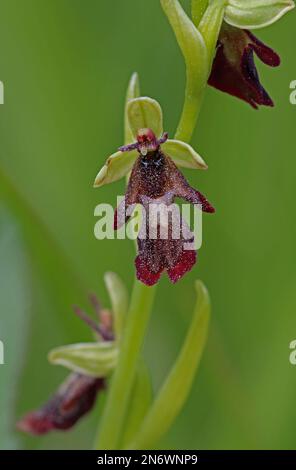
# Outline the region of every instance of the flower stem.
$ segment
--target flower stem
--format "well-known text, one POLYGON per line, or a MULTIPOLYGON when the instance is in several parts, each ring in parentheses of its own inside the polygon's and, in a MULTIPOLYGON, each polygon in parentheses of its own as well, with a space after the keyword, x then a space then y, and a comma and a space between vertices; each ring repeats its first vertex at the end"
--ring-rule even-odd
POLYGON ((146 286, 135 280, 131 302, 120 350, 119 361, 110 385, 108 396, 95 445, 96 449, 118 449, 120 438, 129 401, 129 398, 134 381, 137 366, 149 319, 155 292, 155 288, 146 286))
POLYGON ((208 76, 208 62, 206 45, 201 34, 186 13, 177 0, 160 0, 163 9, 171 25, 184 58, 186 66, 186 84, 184 104, 183 109, 176 133, 175 138, 186 142, 190 141, 194 130, 201 107, 208 76))

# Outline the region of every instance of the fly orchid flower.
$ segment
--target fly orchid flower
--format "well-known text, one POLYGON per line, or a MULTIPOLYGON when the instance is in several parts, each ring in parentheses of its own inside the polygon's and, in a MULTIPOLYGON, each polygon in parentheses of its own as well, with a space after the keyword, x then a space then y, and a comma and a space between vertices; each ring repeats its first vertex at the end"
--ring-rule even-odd
POLYGON ((60 387, 51 399, 43 406, 39 409, 29 413, 20 420, 17 424, 18 430, 35 435, 42 435, 54 430, 67 430, 73 427, 77 421, 90 411, 94 405, 98 393, 105 387, 103 379, 90 377, 76 373, 72 373, 60 387))
MULTIPOLYGON (((119 148, 119 152, 111 156, 96 178, 95 187, 114 181, 132 170, 123 202, 116 211, 114 225, 117 230, 127 219, 127 214, 130 207, 140 204, 147 210, 154 204, 172 205, 176 197, 182 198, 188 202, 199 205, 204 212, 214 213, 214 208, 201 193, 191 187, 177 167, 181 166, 191 168, 207 169, 205 162, 188 144, 177 140, 170 140, 167 133, 163 133, 162 126, 162 113, 159 103, 149 98, 139 98, 129 101, 127 110, 131 129, 136 142, 119 148), (124 214, 122 214, 122 206, 124 206, 124 214)), ((196 250, 185 249, 185 243, 192 241, 192 237, 186 238, 182 232, 177 240, 172 237, 172 221, 168 228, 168 239, 161 239, 159 235, 152 239, 147 228, 146 239, 138 239, 138 255, 135 260, 137 279, 150 286, 158 281, 163 271, 167 271, 169 277, 173 283, 177 282, 185 273, 192 269, 196 261, 196 250)))
POLYGON ((97 342, 64 346, 50 352, 49 358, 52 363, 63 365, 72 371, 51 398, 40 408, 25 415, 17 424, 18 430, 35 435, 42 435, 54 430, 65 431, 71 428, 94 407, 98 394, 107 387, 105 378, 116 366, 118 352, 116 348, 108 348, 115 343, 115 330, 119 337, 120 333, 115 323, 119 324, 118 318, 126 307, 126 294, 125 289, 119 278, 113 273, 106 273, 105 280, 112 300, 113 313, 106 309, 102 309, 97 299, 93 294, 90 299, 99 319, 98 323, 79 308, 74 306, 75 313, 94 331, 97 342), (91 365, 92 361, 96 366, 96 371, 91 365))
POLYGON ((277 53, 263 43, 252 34, 249 30, 241 29, 223 23, 217 46, 217 50, 208 84, 220 90, 243 100, 250 104, 253 108, 258 109, 258 105, 274 106, 274 103, 260 82, 254 59, 254 53, 259 57, 262 62, 272 67, 276 67, 280 65, 280 58, 277 53))

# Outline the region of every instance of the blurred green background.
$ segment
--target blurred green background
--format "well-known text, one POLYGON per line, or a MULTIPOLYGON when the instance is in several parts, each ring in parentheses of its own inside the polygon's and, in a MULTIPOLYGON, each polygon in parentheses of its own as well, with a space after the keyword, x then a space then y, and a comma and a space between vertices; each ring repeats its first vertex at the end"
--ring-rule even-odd
MULTIPOLYGON (((5 365, 0 366, 0 448, 53 449, 91 448, 100 406, 71 432, 63 434, 54 433, 42 438, 30 438, 14 431, 16 418, 45 401, 66 374, 64 370, 48 365, 46 357, 48 350, 61 344, 90 339, 90 333, 72 313, 71 306, 76 303, 88 309, 87 292, 95 291, 107 307, 108 301, 102 278, 106 270, 117 271, 132 287, 134 248, 130 241, 96 241, 93 234, 95 205, 101 202, 115 203, 117 194, 124 192, 124 180, 96 191, 92 189, 94 177, 108 155, 123 143, 123 110, 126 87, 132 71, 139 71, 142 92, 159 100, 164 109, 165 127, 172 136, 181 110, 184 90, 184 64, 172 32, 157 0, 1 0, 0 31, 0 76, 5 88, 5 103, 0 109, 0 336, 5 345, 5 365)), ((295 41, 295 16, 293 12, 275 25, 259 32, 258 36, 282 54, 282 67, 274 70, 259 66, 263 82, 276 103, 275 109, 253 110, 247 105, 212 89, 208 90, 193 144, 209 164, 208 172, 186 171, 191 184, 205 193, 217 208, 217 215, 204 217, 203 243, 197 267, 175 287, 164 277, 161 281, 145 347, 145 356, 153 374, 154 388, 158 388, 181 346, 195 301, 193 281, 200 277, 210 289, 213 308, 210 336, 200 370, 185 408, 159 447, 172 449, 277 448, 296 448, 295 427, 296 370, 289 362, 289 342, 296 338, 295 191, 295 171, 294 144, 296 108, 289 103, 289 83, 296 78, 295 41)))

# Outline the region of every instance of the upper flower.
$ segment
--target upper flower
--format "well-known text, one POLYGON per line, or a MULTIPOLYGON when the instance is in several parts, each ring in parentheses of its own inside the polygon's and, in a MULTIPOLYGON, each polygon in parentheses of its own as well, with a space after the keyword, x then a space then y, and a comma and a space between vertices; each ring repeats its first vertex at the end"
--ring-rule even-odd
POLYGON ((196 260, 196 252, 192 249, 186 249, 185 244, 192 241, 192 234, 184 231, 184 224, 177 239, 172 235, 173 219, 168 223, 166 239, 162 238, 160 232, 161 222, 157 224, 156 235, 151 237, 150 228, 151 208, 156 211, 159 205, 170 207, 177 196, 191 203, 200 205, 204 212, 214 212, 214 208, 200 192, 192 188, 178 169, 176 165, 192 168, 207 169, 206 165, 199 155, 186 143, 175 140, 169 140, 167 133, 163 134, 161 108, 157 102, 148 98, 140 98, 129 101, 128 112, 131 129, 135 138, 135 142, 120 148, 118 153, 110 157, 105 165, 96 178, 95 186, 100 186, 105 183, 113 181, 132 169, 125 197, 118 209, 115 216, 115 228, 121 226, 126 220, 130 214, 129 209, 137 204, 141 204, 145 209, 147 216, 145 236, 138 239, 139 252, 135 262, 138 279, 148 285, 155 284, 159 279, 162 272, 166 270, 172 282, 176 282, 188 271, 192 268, 196 260))
POLYGON ((259 105, 272 106, 274 105, 272 100, 261 84, 254 60, 254 53, 266 64, 272 67, 276 67, 280 65, 280 57, 270 48, 257 39, 250 31, 243 29, 239 29, 230 25, 223 23, 218 42, 216 55, 208 83, 212 86, 241 99, 249 103, 253 108, 257 109, 259 105))

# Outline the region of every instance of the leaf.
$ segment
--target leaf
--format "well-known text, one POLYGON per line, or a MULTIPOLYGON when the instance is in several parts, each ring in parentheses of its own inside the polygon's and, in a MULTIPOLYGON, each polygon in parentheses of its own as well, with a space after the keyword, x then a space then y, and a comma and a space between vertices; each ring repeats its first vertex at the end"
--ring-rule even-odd
POLYGON ((137 157, 137 151, 133 150, 132 151, 124 152, 119 151, 110 156, 107 160, 105 164, 101 169, 96 177, 94 184, 95 188, 114 182, 118 180, 129 173, 132 168, 135 161, 137 157))
POLYGON ((176 418, 179 414, 188 396, 199 365, 206 341, 207 337, 210 312, 210 302, 208 293, 201 281, 196 281, 196 287, 198 296, 197 303, 190 328, 180 353, 173 367, 150 409, 143 423, 142 427, 132 443, 126 447, 129 449, 151 449, 158 443, 162 437, 170 428, 176 418))
POLYGON ((130 127, 135 141, 137 136, 139 129, 150 128, 154 132, 157 137, 161 136, 163 132, 163 119, 162 110, 160 104, 155 100, 151 98, 147 97, 141 97, 129 101, 127 104, 127 113, 130 127))
POLYGON ((118 349, 115 347, 114 342, 108 342, 87 343, 82 343, 64 346, 53 349, 49 354, 48 357, 49 362, 55 365, 61 365, 75 372, 99 378, 108 376, 116 368, 118 357, 118 349))
POLYGON ((114 326, 115 336, 116 340, 121 337, 128 308, 128 292, 123 282, 117 274, 112 272, 106 272, 104 278, 105 284, 108 291, 111 302, 113 315, 114 315, 114 326))
POLYGON ((284 15, 295 7, 293 0, 229 0, 228 4, 225 11, 225 21, 229 24, 238 28, 251 29, 263 28, 272 24, 279 20, 284 15))
POLYGON ((17 448, 17 440, 13 433, 15 426, 15 406, 19 385, 19 379, 22 369, 27 337, 27 331, 29 300, 28 291, 29 287, 27 263, 23 245, 18 228, 11 217, 1 207, 0 214, 0 310, 0 334, 1 348, 0 365, 0 397, 1 409, 0 432, 0 449, 17 448))
POLYGON ((162 145, 162 150, 168 155, 169 155, 177 166, 180 167, 195 169, 201 169, 205 170, 208 168, 206 164, 200 155, 196 153, 192 147, 184 142, 176 140, 169 140, 162 145))

